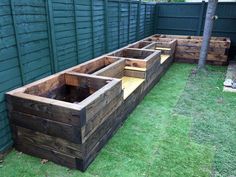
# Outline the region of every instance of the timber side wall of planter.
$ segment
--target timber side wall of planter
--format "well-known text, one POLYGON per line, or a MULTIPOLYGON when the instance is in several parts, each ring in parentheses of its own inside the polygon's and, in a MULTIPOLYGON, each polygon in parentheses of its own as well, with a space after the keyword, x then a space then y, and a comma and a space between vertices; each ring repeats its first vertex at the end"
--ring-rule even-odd
POLYGON ((71 168, 75 168, 84 171, 97 155, 99 151, 122 124, 127 117, 142 99, 161 77, 173 61, 173 57, 169 57, 165 62, 161 64, 161 51, 145 49, 133 49, 126 47, 84 63, 40 80, 33 83, 7 93, 7 98, 9 114, 16 149, 25 153, 50 160, 54 162, 71 168))

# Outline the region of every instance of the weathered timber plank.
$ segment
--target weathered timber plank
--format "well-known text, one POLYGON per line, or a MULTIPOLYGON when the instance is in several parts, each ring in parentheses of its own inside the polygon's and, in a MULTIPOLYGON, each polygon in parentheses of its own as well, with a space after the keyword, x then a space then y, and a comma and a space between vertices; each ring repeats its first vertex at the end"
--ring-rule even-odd
POLYGON ((18 143, 20 142, 23 143, 35 145, 35 146, 44 148, 45 149, 52 151, 56 151, 60 153, 65 154, 72 156, 74 156, 77 158, 82 158, 83 152, 83 150, 80 144, 76 144, 64 139, 55 137, 50 135, 41 133, 34 130, 27 129, 19 126, 15 126, 16 135, 18 143))
MULTIPOLYGON (((176 52, 175 57, 177 59, 193 59, 198 60, 200 55, 200 53, 192 52, 186 52, 182 53, 176 52)), ((227 55, 215 54, 208 54, 207 56, 207 60, 210 61, 227 61, 228 57, 227 55)))
POLYGON ((45 80, 45 82, 35 83, 29 86, 28 84, 26 91, 25 89, 25 93, 35 95, 44 95, 48 90, 52 90, 59 87, 63 85, 65 81, 64 75, 60 75, 56 77, 54 77, 50 79, 45 80))
POLYGON ((126 66, 137 67, 143 68, 147 68, 147 66, 146 61, 142 60, 127 58, 126 57, 125 63, 126 61, 126 66))
MULTIPOLYGON (((199 53, 201 49, 201 47, 199 46, 195 47, 197 46, 184 46, 178 45, 176 48, 177 51, 181 51, 184 52, 184 51, 189 52, 195 52, 199 53)), ((213 47, 209 47, 208 53, 215 54, 223 54, 223 56, 226 52, 226 48, 219 48, 213 47)))
MULTIPOLYGON (((202 40, 185 39, 178 39, 177 42, 177 46, 191 46, 200 47, 202 44, 202 40)), ((209 47, 214 48, 214 47, 219 48, 228 48, 230 47, 230 43, 225 41, 217 41, 211 40, 210 43, 209 47)))
POLYGON ((146 46, 151 44, 152 42, 143 41, 139 41, 135 43, 127 46, 127 48, 132 48, 136 49, 137 48, 142 49, 146 47, 146 46))
POLYGON ((107 80, 108 79, 104 79, 97 77, 93 77, 92 75, 76 73, 77 74, 70 72, 69 74, 69 72, 65 74, 65 80, 66 84, 73 86, 87 86, 92 89, 97 90, 98 90, 105 86, 111 79, 107 80))
POLYGON ((117 109, 122 106, 123 102, 123 90, 122 92, 109 102, 106 107, 105 107, 97 112, 86 124, 82 129, 82 130, 84 137, 83 137, 85 142, 90 136, 93 132, 95 132, 98 127, 100 127, 101 124, 117 109))
POLYGON ((15 143, 15 147, 17 150, 27 154, 35 156, 40 158, 47 159, 54 162, 54 163, 65 166, 70 168, 79 169, 82 171, 84 170, 83 163, 83 161, 76 158, 75 157, 60 153, 56 151, 52 150, 48 150, 44 148, 36 146, 37 145, 31 144, 27 144, 22 142, 18 142, 16 139, 15 143))
POLYGON ((81 73, 91 74, 95 72, 99 69, 106 67, 106 66, 111 64, 117 61, 118 59, 115 57, 103 57, 102 55, 102 57, 94 59, 95 60, 91 60, 74 67, 68 70, 76 72, 81 73))
MULTIPOLYGON (((187 59, 175 58, 174 61, 176 62, 185 63, 194 64, 198 63, 198 60, 194 59, 187 59)), ((211 61, 207 60, 206 63, 212 65, 222 66, 226 66, 228 63, 228 61, 211 61)))
POLYGON ((98 71, 92 74, 97 75, 109 77, 115 77, 117 75, 124 69, 125 65, 125 60, 123 59, 118 60, 117 62, 115 62, 112 64, 98 71))
POLYGON ((80 126, 75 126, 50 120, 45 118, 32 115, 20 112, 13 111, 9 114, 10 118, 11 124, 29 129, 56 137, 66 139, 72 142, 79 143, 81 142, 81 133, 79 127, 80 126))
POLYGON ((125 69, 126 70, 139 71, 145 72, 146 70, 146 68, 142 68, 136 67, 125 66, 124 70, 125 69))
POLYGON ((81 126, 84 124, 85 110, 84 110, 78 105, 73 104, 56 100, 54 100, 37 96, 25 94, 26 93, 17 93, 13 95, 7 95, 7 100, 8 108, 9 112, 14 111, 15 111, 37 116, 44 117, 47 119, 56 121, 72 125, 81 126))
POLYGON ((124 74, 124 76, 130 77, 134 77, 144 79, 146 78, 146 71, 139 71, 135 70, 125 69, 124 74))

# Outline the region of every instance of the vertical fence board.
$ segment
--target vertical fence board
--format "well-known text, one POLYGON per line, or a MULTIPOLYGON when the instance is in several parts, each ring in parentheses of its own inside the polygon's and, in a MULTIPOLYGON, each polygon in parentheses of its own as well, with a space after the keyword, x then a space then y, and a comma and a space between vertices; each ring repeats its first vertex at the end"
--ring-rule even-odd
MULTIPOLYGON (((155 32, 164 34, 195 35, 202 35, 204 26, 207 3, 158 3, 156 6, 157 13, 156 16, 156 28, 155 32)), ((213 31, 213 36, 219 36, 230 37, 232 42, 231 46, 230 55, 231 58, 235 57, 236 53, 236 2, 219 2, 217 8, 216 15, 218 16, 218 20, 215 21, 213 31)))
POLYGON ((92 43, 92 55, 93 59, 95 55, 94 49, 95 45, 94 47, 94 23, 93 14, 94 16, 93 10, 93 5, 94 7, 93 3, 93 0, 90 0, 90 6, 91 16, 90 14, 91 18, 91 29, 92 43))
POLYGON ((15 14, 15 9, 14 0, 10 0, 12 15, 13 26, 15 35, 16 47, 17 48, 18 60, 19 67, 21 79, 22 86, 23 85, 27 82, 25 82, 24 70, 23 72, 22 58, 21 49, 19 41, 18 32, 16 21, 15 14))
POLYGON ((49 32, 50 36, 49 34, 50 39, 50 43, 52 51, 51 50, 53 59, 52 62, 53 60, 53 73, 57 72, 58 70, 57 55, 56 49, 55 36, 54 32, 55 32, 54 28, 53 15, 52 3, 51 1, 53 0, 47 0, 47 5, 48 15, 50 34, 49 32))
POLYGON ((73 5, 74 7, 73 11, 74 9, 74 21, 75 25, 74 23, 75 27, 75 34, 76 38, 75 36, 76 42, 76 46, 77 52, 76 50, 77 54, 77 64, 81 63, 80 62, 79 57, 80 52, 79 54, 79 42, 78 33, 78 29, 77 20, 78 22, 77 18, 77 14, 76 10, 77 12, 76 5, 76 0, 73 0, 73 5))
POLYGON ((107 53, 109 51, 108 44, 108 0, 104 0, 104 27, 105 35, 104 33, 105 37, 105 52, 107 53))

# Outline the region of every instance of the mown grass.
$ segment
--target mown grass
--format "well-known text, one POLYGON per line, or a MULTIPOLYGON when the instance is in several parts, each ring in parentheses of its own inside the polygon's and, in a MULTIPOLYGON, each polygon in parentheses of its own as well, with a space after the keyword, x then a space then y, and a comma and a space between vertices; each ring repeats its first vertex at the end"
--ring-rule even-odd
POLYGON ((179 114, 181 114, 192 118, 191 138, 196 142, 200 144, 208 144, 215 148, 214 164, 213 162, 212 176, 236 176, 236 96, 234 93, 230 93, 222 92, 222 84, 225 78, 226 67, 216 67, 208 66, 208 73, 191 74, 187 85, 181 97, 176 106, 175 111, 179 114))
POLYGON ((41 164, 40 159, 23 154, 13 150, 7 157, 1 165, 0 171, 0 176, 48 176, 53 177, 64 176, 68 177, 77 176, 90 176, 109 177, 114 176, 129 177, 146 176, 161 177, 176 176, 185 177, 197 176, 201 177, 215 175, 235 175, 235 168, 236 148, 234 140, 236 139, 235 132, 235 95, 222 93, 222 81, 225 72, 225 68, 211 67, 207 75, 201 74, 195 76, 190 74, 194 66, 186 64, 174 64, 167 73, 145 98, 142 102, 129 117, 125 123, 116 134, 103 149, 98 156, 85 173, 82 173, 76 170, 71 170, 51 163, 41 164))

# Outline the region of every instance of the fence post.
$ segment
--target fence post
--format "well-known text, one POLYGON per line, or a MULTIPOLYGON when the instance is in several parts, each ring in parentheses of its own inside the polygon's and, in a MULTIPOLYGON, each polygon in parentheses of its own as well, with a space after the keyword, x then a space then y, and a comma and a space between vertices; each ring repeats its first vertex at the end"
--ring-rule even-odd
POLYGON ((129 0, 128 3, 128 45, 130 42, 130 22, 131 8, 131 0, 129 0))
POLYGON ((15 15, 14 0, 10 0, 11 12, 12 16, 13 26, 15 36, 16 44, 17 54, 18 54, 17 58, 19 66, 21 79, 21 83, 23 86, 26 82, 25 80, 23 67, 22 60, 22 55, 19 41, 18 32, 16 21, 15 15))
POLYGON ((54 31, 53 13, 53 12, 51 0, 47 0, 46 6, 47 16, 48 29, 49 39, 49 46, 51 53, 50 51, 50 55, 51 65, 52 73, 54 73, 58 71, 58 64, 57 60, 56 47, 54 31))
POLYGON ((75 35, 76 40, 77 52, 77 64, 81 63, 80 62, 79 55, 79 45, 78 30, 77 20, 76 7, 76 0, 73 0, 74 9, 74 13, 75 27, 75 33, 76 37, 75 35))
POLYGON ((157 32, 157 22, 159 14, 159 6, 156 2, 154 10, 154 20, 153 18, 154 22, 153 29, 153 34, 156 34, 157 32))
POLYGON ((108 0, 104 0, 104 26, 105 30, 104 28, 105 32, 105 35, 104 33, 105 39, 105 51, 107 54, 109 50, 108 47, 108 6, 107 8, 108 4, 108 0))
POLYGON ((138 4, 137 13, 137 19, 136 32, 136 39, 138 42, 139 38, 140 24, 140 16, 141 4, 141 0, 139 0, 138 4))
POLYGON ((120 48, 121 47, 120 42, 120 27, 121 15, 121 11, 120 13, 121 9, 121 5, 120 0, 118 2, 118 47, 120 48))
POLYGON ((147 3, 145 3, 145 9, 144 22, 144 37, 146 37, 147 36, 146 31, 146 18, 147 14, 146 16, 147 10, 147 3))
POLYGON ((92 58, 96 57, 95 56, 95 52, 94 39, 94 23, 93 19, 94 21, 93 17, 94 15, 93 8, 94 4, 93 0, 90 0, 90 4, 91 16, 91 23, 92 37, 92 58))
POLYGON ((199 16, 198 29, 197 27, 196 35, 200 36, 201 35, 201 31, 203 22, 204 15, 205 5, 206 5, 205 1, 202 1, 201 6, 201 8, 199 16))

